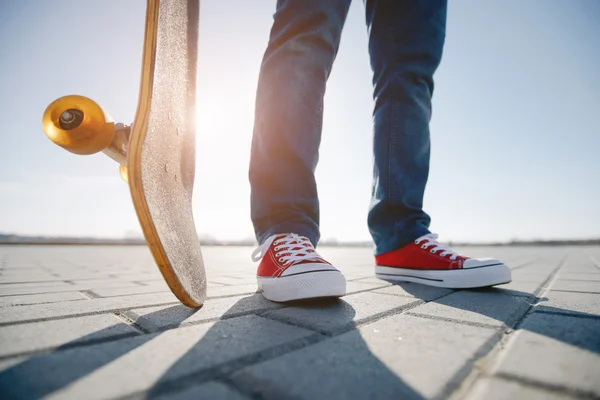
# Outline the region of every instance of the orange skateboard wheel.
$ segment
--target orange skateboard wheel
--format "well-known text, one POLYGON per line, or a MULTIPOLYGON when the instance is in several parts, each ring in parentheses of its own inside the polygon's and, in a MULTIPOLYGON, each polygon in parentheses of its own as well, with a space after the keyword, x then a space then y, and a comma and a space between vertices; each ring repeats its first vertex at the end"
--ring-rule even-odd
POLYGON ((55 99, 46 109, 42 118, 42 127, 45 133, 54 143, 75 154, 84 155, 93 154, 103 150, 112 142, 115 131, 113 122, 109 122, 101 107, 92 100, 86 97, 77 95, 70 95, 55 99))

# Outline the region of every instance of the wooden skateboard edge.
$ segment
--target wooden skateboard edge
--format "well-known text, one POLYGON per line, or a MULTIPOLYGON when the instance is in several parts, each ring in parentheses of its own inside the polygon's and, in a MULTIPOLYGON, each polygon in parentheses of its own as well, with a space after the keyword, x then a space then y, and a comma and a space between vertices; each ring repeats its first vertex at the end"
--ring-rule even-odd
MULTIPOLYGON (((203 303, 195 300, 190 295, 183 287, 174 273, 165 250, 161 242, 150 214, 143 187, 141 168, 142 145, 146 136, 154 76, 158 22, 159 4, 160 0, 147 0, 147 4, 141 78, 138 105, 129 144, 128 161, 128 174, 129 186, 135 210, 147 244, 156 263, 165 281, 175 296, 185 305, 192 308, 202 307, 203 303)), ((205 298, 205 293, 200 297, 205 298)))

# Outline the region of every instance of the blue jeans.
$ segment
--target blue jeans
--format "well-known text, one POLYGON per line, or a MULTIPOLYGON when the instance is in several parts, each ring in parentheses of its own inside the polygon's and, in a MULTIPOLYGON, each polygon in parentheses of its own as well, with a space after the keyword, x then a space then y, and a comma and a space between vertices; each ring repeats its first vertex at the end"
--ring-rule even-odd
MULTIPOLYGON (((316 247, 319 238, 319 203, 314 173, 317 166, 323 116, 323 99, 328 78, 339 47, 340 38, 351 0, 278 0, 269 42, 262 62, 257 92, 249 176, 251 187, 251 215, 257 240, 261 243, 272 234, 292 232, 307 236, 316 247)), ((365 0, 366 22, 369 34, 368 46, 373 74, 374 122, 374 162, 372 198, 368 213, 368 226, 375 244, 375 255, 399 248, 429 232, 430 218, 422 209, 424 192, 429 173, 431 100, 433 89, 433 75, 440 62, 445 38, 447 0, 365 0)))

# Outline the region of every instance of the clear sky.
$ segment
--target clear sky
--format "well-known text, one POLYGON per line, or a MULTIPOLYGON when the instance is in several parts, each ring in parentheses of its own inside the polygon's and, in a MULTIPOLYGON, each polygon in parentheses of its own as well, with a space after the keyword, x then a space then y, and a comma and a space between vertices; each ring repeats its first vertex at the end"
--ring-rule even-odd
MULTIPOLYGON (((432 217, 432 228, 445 240, 486 241, 543 238, 600 237, 600 2, 596 0, 531 0, 478 1, 454 0, 449 3, 446 46, 442 63, 435 77, 431 172, 425 198, 425 209, 432 217)), ((80 94, 93 98, 118 121, 132 122, 137 102, 145 6, 144 0, 0 0, 0 141, 0 233, 118 237, 140 232, 127 185, 119 178, 117 165, 102 154, 84 157, 73 155, 52 144, 41 131, 41 116, 48 103, 61 95, 80 94)), ((201 7, 199 59, 197 165, 194 207, 198 232, 226 240, 254 236, 249 216, 248 164, 258 70, 272 21, 276 0, 203 0, 201 7)), ((344 240, 369 240, 366 219, 372 176, 371 80, 362 1, 354 0, 326 93, 323 138, 317 176, 322 208, 322 237, 344 240)))

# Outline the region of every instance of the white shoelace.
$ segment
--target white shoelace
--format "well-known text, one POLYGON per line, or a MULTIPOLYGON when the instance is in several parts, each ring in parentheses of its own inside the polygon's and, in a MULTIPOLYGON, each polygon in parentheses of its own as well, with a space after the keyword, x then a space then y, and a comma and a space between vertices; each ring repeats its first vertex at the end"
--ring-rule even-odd
POLYGON ((435 246, 428 250, 435 255, 438 251, 442 251, 439 255, 443 257, 448 255, 451 260, 455 260, 459 254, 445 247, 437 241, 438 235, 436 234, 429 234, 421 237, 415 240, 415 244, 421 244, 421 248, 427 249, 431 246, 435 246))
POLYGON ((256 262, 263 258, 272 244, 274 243, 275 245, 274 249, 279 262, 283 264, 294 264, 300 261, 322 258, 315 250, 312 244, 308 238, 295 234, 288 234, 284 236, 280 235, 274 235, 269 238, 260 246, 255 249, 252 254, 252 260, 256 262))

